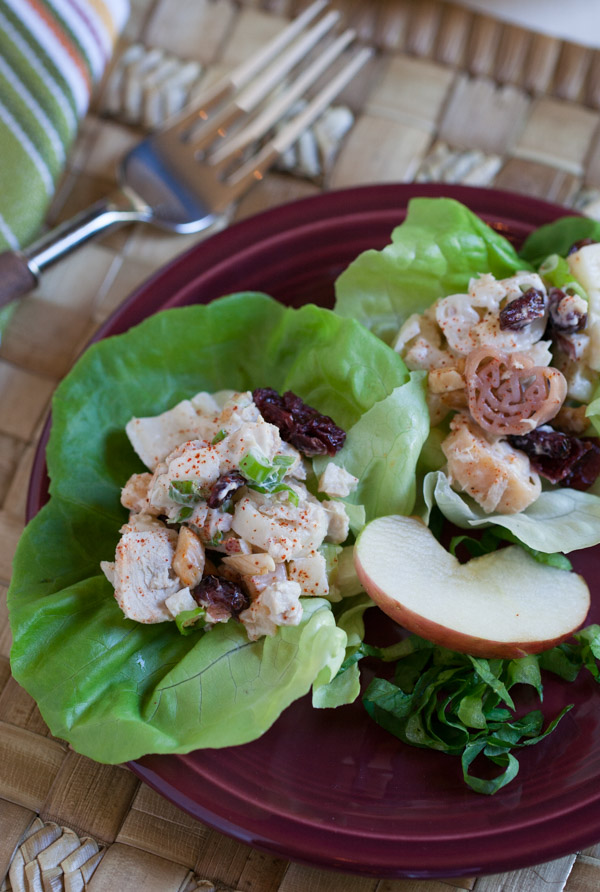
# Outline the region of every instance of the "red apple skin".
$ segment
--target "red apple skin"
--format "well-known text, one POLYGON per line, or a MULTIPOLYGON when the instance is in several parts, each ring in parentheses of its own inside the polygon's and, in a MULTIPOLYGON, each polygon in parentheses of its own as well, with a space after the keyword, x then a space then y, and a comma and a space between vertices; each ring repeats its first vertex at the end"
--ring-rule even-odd
POLYGON ((364 588, 375 603, 393 620, 408 631, 445 648, 477 657, 513 659, 535 654, 549 649, 568 639, 583 623, 579 624, 561 636, 548 640, 518 642, 494 641, 471 636, 439 624, 420 615, 409 609, 379 588, 365 572, 355 551, 354 561, 357 574, 364 588))

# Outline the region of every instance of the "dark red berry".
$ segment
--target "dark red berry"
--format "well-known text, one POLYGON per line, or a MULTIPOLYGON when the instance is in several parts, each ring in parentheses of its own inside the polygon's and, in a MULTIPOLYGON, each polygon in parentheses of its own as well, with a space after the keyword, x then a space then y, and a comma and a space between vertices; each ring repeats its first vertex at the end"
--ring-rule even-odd
POLYGON ((546 295, 541 291, 532 287, 521 296, 509 302, 499 313, 500 329, 520 331, 536 319, 543 317, 546 311, 547 301, 546 295))
POLYGON ((567 257, 568 256, 575 253, 583 247, 597 243, 594 239, 588 237, 583 239, 579 240, 572 244, 567 253, 567 257))
POLYGON ((548 426, 544 426, 524 435, 511 435, 507 437, 508 442, 515 448, 525 452, 528 456, 533 470, 553 483, 558 483, 562 486, 578 489, 588 489, 600 473, 600 439, 591 437, 581 438, 554 430, 548 426))
POLYGON ((199 605, 208 608, 215 617, 224 618, 228 616, 237 616, 251 605, 250 597, 237 584, 222 577, 214 575, 208 575, 203 577, 199 584, 191 592, 192 596, 199 605))
POLYGON ((222 475, 219 478, 212 486, 209 494, 207 498, 207 506, 214 509, 219 507, 235 493, 238 489, 246 484, 245 478, 237 471, 232 472, 222 475))
POLYGON ((575 464, 567 475, 560 481, 560 485, 583 491, 589 489, 600 474, 600 440, 597 438, 583 438, 583 442, 590 447, 575 464))
POLYGON ((344 446, 346 436, 345 432, 335 424, 331 418, 322 414, 306 404, 294 392, 288 391, 282 395, 270 388, 258 388, 253 393, 254 401, 266 421, 278 427, 281 437, 307 456, 326 454, 333 456, 344 446))

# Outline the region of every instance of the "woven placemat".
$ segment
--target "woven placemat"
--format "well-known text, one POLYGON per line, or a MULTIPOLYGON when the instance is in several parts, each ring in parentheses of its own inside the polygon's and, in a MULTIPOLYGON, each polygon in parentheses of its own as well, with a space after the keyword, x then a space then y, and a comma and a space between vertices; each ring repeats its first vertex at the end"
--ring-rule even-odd
MULTIPOLYGON (((169 236, 137 225, 83 248, 47 274, 37 291, 22 302, 0 348, 0 784, 0 890, 91 890, 95 892, 186 892, 235 888, 249 892, 440 892, 456 888, 488 892, 590 892, 600 887, 600 845, 537 867, 500 876, 439 881, 365 879, 316 870, 263 854, 208 829, 158 796, 123 767, 97 765, 51 737, 32 699, 11 679, 5 593, 14 549, 24 524, 24 504, 34 448, 54 388, 95 329, 134 287, 174 256, 205 236, 169 236)), ((545 198, 600 216, 600 52, 514 27, 436 0, 340 0, 336 5, 378 53, 363 75, 345 91, 333 113, 285 161, 286 171, 273 172, 238 205, 232 220, 327 189, 384 181, 432 180, 494 186, 545 198)), ((111 70, 84 125, 49 216, 49 224, 64 219, 112 189, 117 158, 145 131, 192 97, 202 83, 254 51, 305 4, 287 0, 132 0, 132 13, 111 70)))

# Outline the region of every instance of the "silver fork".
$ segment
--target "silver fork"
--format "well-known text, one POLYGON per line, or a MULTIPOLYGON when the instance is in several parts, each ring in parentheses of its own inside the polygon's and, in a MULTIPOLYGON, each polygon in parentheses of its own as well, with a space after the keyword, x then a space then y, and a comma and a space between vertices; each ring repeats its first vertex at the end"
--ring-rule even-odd
POLYGON ((317 0, 255 55, 213 85, 196 103, 193 110, 182 115, 138 144, 122 159, 118 171, 119 189, 54 229, 22 251, 0 253, 0 307, 34 288, 42 272, 50 265, 105 229, 131 222, 149 222, 172 232, 189 233, 206 229, 253 184, 262 179, 265 172, 326 109, 372 55, 370 47, 355 52, 305 106, 259 149, 252 149, 328 69, 356 37, 350 28, 328 43, 326 39, 341 16, 333 10, 320 17, 329 0, 317 0), (284 80, 310 54, 321 47, 320 53, 286 88, 276 91, 284 80))

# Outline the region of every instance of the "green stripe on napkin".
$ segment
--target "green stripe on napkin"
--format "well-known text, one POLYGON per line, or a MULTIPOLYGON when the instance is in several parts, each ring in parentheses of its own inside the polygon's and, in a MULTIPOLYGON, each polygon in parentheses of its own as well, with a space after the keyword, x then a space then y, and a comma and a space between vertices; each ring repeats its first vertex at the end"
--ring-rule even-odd
POLYGON ((86 111, 92 86, 102 73, 116 33, 126 18, 128 0, 0 0, 0 250, 22 248, 35 237, 42 223, 57 182, 62 172, 80 119, 86 111))

